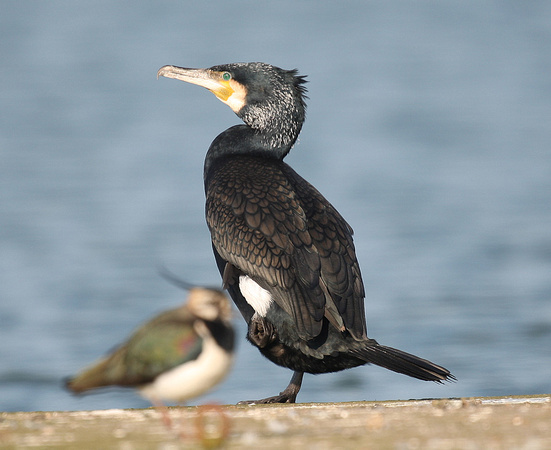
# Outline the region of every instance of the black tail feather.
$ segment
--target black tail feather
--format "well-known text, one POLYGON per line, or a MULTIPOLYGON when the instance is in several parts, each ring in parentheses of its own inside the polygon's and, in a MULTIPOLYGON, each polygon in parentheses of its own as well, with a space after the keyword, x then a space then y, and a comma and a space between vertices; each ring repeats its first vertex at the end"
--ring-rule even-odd
POLYGON ((393 371, 407 375, 425 381, 434 381, 440 383, 444 381, 454 381, 457 379, 448 370, 427 360, 394 348, 380 345, 373 340, 370 345, 354 351, 357 356, 369 363, 377 365, 393 371))

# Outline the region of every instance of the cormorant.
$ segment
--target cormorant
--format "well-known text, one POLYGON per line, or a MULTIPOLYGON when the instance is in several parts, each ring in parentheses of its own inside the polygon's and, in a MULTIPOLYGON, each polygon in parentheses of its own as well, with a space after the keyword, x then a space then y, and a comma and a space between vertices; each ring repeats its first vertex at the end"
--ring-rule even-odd
MULTIPOLYGON (((126 387, 136 387, 142 395, 156 406, 162 406, 164 400, 175 402, 184 402, 205 393, 224 379, 231 367, 234 355, 234 332, 231 322, 231 305, 226 295, 218 289, 199 287, 189 288, 188 302, 178 308, 163 312, 137 329, 127 340, 110 354, 72 378, 66 379, 66 387, 76 393, 114 385, 126 387)), ((170 423, 165 415, 165 422, 170 423)))
POLYGON ((213 250, 224 284, 248 325, 248 340, 273 362, 294 371, 290 384, 278 395, 257 401, 261 403, 294 403, 305 372, 315 374, 332 372, 371 363, 420 379, 439 382, 456 379, 448 370, 429 361, 393 348, 383 346, 367 336, 364 303, 364 288, 352 238, 353 230, 333 206, 312 186, 283 161, 298 137, 305 118, 305 78, 293 70, 286 70, 263 63, 232 63, 204 69, 163 66, 157 75, 184 81, 207 88, 234 111, 244 124, 231 127, 216 137, 207 152, 204 168, 207 223, 211 233, 213 250))

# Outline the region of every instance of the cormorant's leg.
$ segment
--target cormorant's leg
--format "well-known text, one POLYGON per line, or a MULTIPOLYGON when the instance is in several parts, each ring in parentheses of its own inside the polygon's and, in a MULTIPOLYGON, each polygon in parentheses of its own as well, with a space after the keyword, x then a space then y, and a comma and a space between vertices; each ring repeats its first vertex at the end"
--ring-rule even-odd
POLYGON ((251 405, 256 404, 281 403, 295 403, 297 395, 300 390, 303 378, 304 372, 295 371, 288 386, 278 395, 255 401, 242 401, 237 404, 247 404, 251 405))

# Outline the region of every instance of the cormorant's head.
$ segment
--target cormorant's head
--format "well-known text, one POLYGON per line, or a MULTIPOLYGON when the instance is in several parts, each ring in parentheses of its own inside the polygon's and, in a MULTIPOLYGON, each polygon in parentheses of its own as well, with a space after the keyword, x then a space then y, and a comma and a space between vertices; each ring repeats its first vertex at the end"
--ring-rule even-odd
POLYGON ((297 70, 284 70, 268 64, 257 62, 253 63, 234 63, 216 66, 206 69, 192 69, 173 66, 165 66, 158 70, 158 75, 188 82, 207 88, 226 104, 249 126, 260 131, 273 133, 289 131, 293 131, 297 137, 305 117, 305 107, 306 90, 304 77, 297 75, 297 70))

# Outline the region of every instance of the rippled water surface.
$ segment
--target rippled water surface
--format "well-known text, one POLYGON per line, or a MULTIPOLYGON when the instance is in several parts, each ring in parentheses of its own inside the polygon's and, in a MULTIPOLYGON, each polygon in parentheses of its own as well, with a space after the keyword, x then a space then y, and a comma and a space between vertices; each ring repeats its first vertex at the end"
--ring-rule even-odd
MULTIPOLYGON (((355 242, 366 285, 369 333, 383 343, 406 350, 447 366, 460 381, 444 386, 417 381, 374 367, 362 367, 337 374, 306 377, 299 402, 547 393, 551 390, 551 5, 547 2, 504 3, 456 2, 244 2, 32 2, 24 0, 0 6, 0 190, 0 411, 134 407, 148 405, 131 391, 113 390, 79 399, 62 390, 61 380, 106 352, 143 320, 182 301, 185 294, 158 277, 157 267, 164 264, 190 282, 219 284, 203 214, 202 164, 207 147, 219 132, 240 120, 205 89, 156 77, 156 70, 166 63, 199 68, 234 61, 264 61, 309 75, 309 107, 306 125, 287 162, 323 192, 355 229, 355 242)), ((292 373, 266 361, 244 339, 245 329, 239 317, 235 318, 241 336, 237 364, 226 382, 199 401, 214 400, 224 403, 273 395, 285 387, 292 373)))

